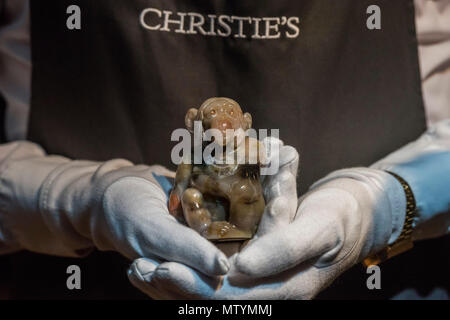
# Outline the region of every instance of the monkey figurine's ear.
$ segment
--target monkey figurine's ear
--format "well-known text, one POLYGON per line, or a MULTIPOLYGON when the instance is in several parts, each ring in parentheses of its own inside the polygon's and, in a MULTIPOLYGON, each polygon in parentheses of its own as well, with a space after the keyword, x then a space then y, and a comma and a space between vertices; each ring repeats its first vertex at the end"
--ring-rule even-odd
POLYGON ((197 117, 199 111, 197 109, 193 108, 191 108, 187 113, 185 119, 185 124, 187 129, 192 133, 194 132, 194 122, 196 121, 197 117))
POLYGON ((243 117, 244 117, 244 121, 246 126, 245 130, 247 130, 251 128, 252 126, 252 117, 250 113, 245 113, 243 117))

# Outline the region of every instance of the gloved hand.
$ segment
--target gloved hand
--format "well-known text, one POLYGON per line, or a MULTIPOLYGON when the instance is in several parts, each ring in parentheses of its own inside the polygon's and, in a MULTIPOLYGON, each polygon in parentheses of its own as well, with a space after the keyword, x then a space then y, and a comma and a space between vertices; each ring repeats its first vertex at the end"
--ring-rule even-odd
MULTIPOLYGON (((141 290, 153 298, 158 299, 214 298, 229 298, 232 293, 224 286, 218 293, 214 292, 222 278, 214 277, 207 277, 182 264, 162 261, 157 259, 138 259, 132 265, 129 270, 130 281, 141 290), (190 289, 184 289, 186 285, 190 289), (172 272, 175 267, 176 273, 172 272)), ((296 179, 299 161, 299 155, 293 147, 283 145, 280 140, 273 138, 268 138, 262 141, 266 150, 272 150, 268 156, 270 163, 278 163, 279 169, 275 175, 266 175, 261 177, 266 201, 266 208, 254 240, 261 237, 275 229, 284 229, 294 217, 298 201, 297 196, 296 179)), ((226 276, 225 281, 230 278, 226 276)))
POLYGON ((167 211, 167 197, 156 179, 160 175, 172 174, 162 167, 134 166, 126 160, 114 160, 103 163, 84 161, 72 161, 63 157, 47 156, 39 146, 28 142, 18 142, 0 146, 0 254, 26 249, 35 252, 54 255, 75 257, 84 256, 95 247, 105 251, 116 251, 129 258, 150 257, 183 263, 211 276, 227 273, 230 265, 225 255, 209 242, 192 230, 179 224, 167 211))
POLYGON ((310 192, 301 198, 297 214, 292 222, 286 218, 290 215, 280 216, 279 223, 272 223, 262 235, 253 240, 242 252, 231 259, 232 265, 230 272, 224 277, 205 277, 187 266, 176 263, 166 263, 159 265, 154 261, 143 259, 136 260, 130 270, 130 277, 135 285, 152 296, 171 298, 248 299, 311 299, 348 268, 372 254, 395 242, 403 229, 406 202, 403 188, 395 178, 381 169, 388 169, 402 176, 410 185, 415 195, 418 211, 414 224, 413 240, 444 235, 450 231, 450 193, 444 191, 450 190, 450 120, 446 120, 433 127, 418 140, 408 145, 375 164, 373 169, 359 168, 336 171, 312 186, 310 192))

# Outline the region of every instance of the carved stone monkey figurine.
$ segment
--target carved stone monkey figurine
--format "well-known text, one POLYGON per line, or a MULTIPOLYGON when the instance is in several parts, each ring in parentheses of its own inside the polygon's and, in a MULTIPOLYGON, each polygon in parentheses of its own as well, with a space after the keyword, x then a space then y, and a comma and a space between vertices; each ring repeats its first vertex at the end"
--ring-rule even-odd
MULTIPOLYGON (((195 120, 201 122, 204 130, 217 129, 222 133, 223 141, 214 141, 224 147, 231 143, 233 147, 227 148, 233 153, 232 157, 236 160, 235 155, 238 151, 245 155, 245 160, 240 162, 234 160, 232 164, 206 164, 204 160, 201 165, 183 163, 178 167, 175 184, 170 196, 169 205, 169 210, 177 219, 186 223, 206 238, 212 240, 243 240, 252 238, 255 233, 265 207, 265 203, 260 178, 260 169, 263 159, 264 149, 258 140, 245 136, 241 139, 227 135, 227 130, 244 132, 252 127, 252 116, 248 113, 243 113, 238 103, 228 98, 212 98, 203 103, 199 109, 189 109, 185 121, 187 129, 193 132, 195 120), (252 147, 256 152, 256 158, 251 156, 252 147)), ((215 154, 213 158, 225 156, 215 154)))

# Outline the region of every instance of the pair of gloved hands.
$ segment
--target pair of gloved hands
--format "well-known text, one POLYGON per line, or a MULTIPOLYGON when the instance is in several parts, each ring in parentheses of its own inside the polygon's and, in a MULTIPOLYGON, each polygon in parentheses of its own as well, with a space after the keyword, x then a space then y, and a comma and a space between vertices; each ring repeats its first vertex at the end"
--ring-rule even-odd
POLYGON ((129 277, 133 284, 153 298, 251 299, 311 299, 326 287, 345 270, 396 241, 403 228, 406 210, 405 192, 398 180, 384 170, 394 171, 408 181, 415 195, 418 211, 414 224, 413 240, 442 236, 450 231, 450 193, 442 190, 450 190, 450 119, 434 126, 418 140, 393 153, 370 168, 357 168, 340 170, 332 173, 312 186, 309 192, 297 201, 295 183, 299 158, 295 149, 284 145, 280 149, 280 171, 276 176, 265 177, 263 184, 268 204, 256 236, 243 251, 230 258, 231 267, 227 275, 210 277, 186 265, 172 261, 164 262, 158 259, 142 258, 135 261, 129 271, 129 277))
POLYGON ((341 170, 333 173, 312 186, 310 192, 297 201, 296 186, 298 155, 295 149, 283 145, 280 149, 280 169, 277 175, 265 177, 263 181, 267 206, 257 235, 242 252, 228 259, 217 248, 194 231, 177 223, 168 213, 165 186, 160 177, 171 174, 161 167, 134 166, 125 160, 115 160, 104 163, 73 161, 60 157, 46 156, 42 149, 32 143, 22 142, 0 146, 0 254, 25 249, 42 253, 65 256, 85 256, 94 247, 103 250, 114 250, 135 261, 129 271, 129 277, 133 284, 153 298, 281 299, 312 298, 344 271, 367 256, 394 242, 402 230, 406 203, 403 189, 396 179, 380 169, 395 171, 411 184, 421 213, 415 222, 417 239, 445 234, 449 229, 449 217, 445 209, 450 207, 450 193, 430 194, 428 188, 450 188, 450 179, 445 178, 450 172, 450 120, 430 131, 416 142, 400 150, 376 165, 376 169, 361 168, 341 170), (436 218, 446 221, 440 229, 427 222, 436 218))
POLYGON ((187 265, 172 261, 166 262, 153 258, 142 258, 135 261, 129 271, 129 277, 133 284, 151 297, 158 299, 311 299, 335 279, 341 273, 371 253, 377 252, 398 236, 402 228, 406 203, 403 189, 394 178, 385 172, 371 169, 355 169, 338 171, 317 183, 310 192, 299 200, 299 206, 296 195, 296 175, 298 164, 298 155, 294 148, 283 146, 280 153, 282 166, 278 175, 266 177, 263 183, 268 203, 256 236, 243 250, 230 258, 231 268, 225 276, 207 276, 187 265))

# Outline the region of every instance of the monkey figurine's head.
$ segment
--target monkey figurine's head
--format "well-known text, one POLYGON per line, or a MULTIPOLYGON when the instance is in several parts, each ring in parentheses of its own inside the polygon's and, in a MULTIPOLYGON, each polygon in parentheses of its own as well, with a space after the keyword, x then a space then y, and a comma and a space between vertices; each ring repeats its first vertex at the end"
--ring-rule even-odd
POLYGON ((188 130, 192 132, 194 131, 194 122, 198 121, 202 122, 203 130, 216 129, 220 131, 224 138, 223 145, 227 144, 229 138, 227 134, 227 130, 234 130, 236 133, 240 128, 244 132, 251 128, 252 124, 252 116, 248 113, 244 114, 239 104, 234 100, 227 98, 211 98, 204 102, 199 109, 192 108, 188 112, 185 119, 185 123, 188 130))

